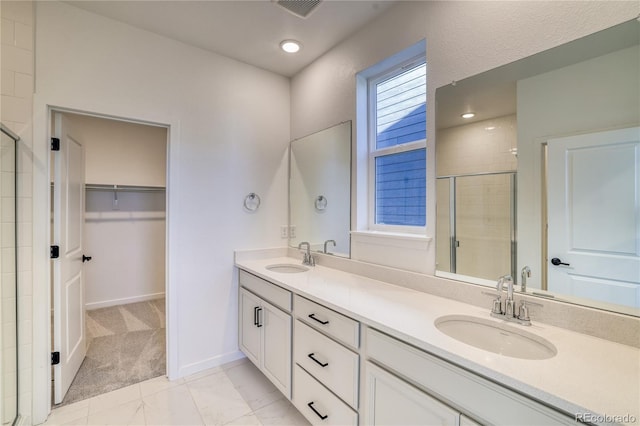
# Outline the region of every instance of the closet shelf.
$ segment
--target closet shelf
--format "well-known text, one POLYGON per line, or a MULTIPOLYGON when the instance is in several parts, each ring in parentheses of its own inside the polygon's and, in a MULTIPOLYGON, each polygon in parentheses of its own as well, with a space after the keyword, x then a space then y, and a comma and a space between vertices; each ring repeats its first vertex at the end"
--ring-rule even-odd
POLYGON ((166 188, 158 186, 148 186, 126 185, 120 185, 98 184, 85 184, 85 189, 91 191, 107 191, 130 192, 164 192, 166 188))

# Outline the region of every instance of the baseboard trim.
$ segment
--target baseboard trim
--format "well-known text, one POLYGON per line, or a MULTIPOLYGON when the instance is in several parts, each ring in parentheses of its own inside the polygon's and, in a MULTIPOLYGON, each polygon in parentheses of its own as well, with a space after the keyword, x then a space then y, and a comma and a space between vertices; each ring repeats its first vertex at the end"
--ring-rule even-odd
POLYGON ((93 310, 101 308, 127 304, 152 300, 161 298, 165 297, 165 292, 156 293, 137 296, 125 298, 115 299, 97 302, 87 303, 85 305, 85 310, 93 310))
POLYGON ((240 350, 227 353, 206 359, 207 360, 200 361, 179 367, 178 379, 187 376, 212 368, 218 367, 224 364, 244 358, 245 356, 240 350))
POLYGON ((28 416, 18 415, 18 417, 15 422, 14 425, 17 426, 29 426, 31 423, 28 416))

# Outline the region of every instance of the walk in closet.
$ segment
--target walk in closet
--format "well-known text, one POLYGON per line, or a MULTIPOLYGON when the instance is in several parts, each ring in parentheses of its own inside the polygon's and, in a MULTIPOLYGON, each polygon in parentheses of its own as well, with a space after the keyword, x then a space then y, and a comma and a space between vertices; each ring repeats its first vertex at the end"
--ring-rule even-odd
POLYGON ((166 166, 167 128, 66 112, 54 112, 52 118, 52 133, 64 152, 52 154, 53 209, 52 218, 52 245, 59 245, 60 259, 53 259, 52 307, 53 311, 53 352, 79 346, 76 365, 62 365, 57 375, 54 365, 54 404, 67 404, 164 374, 166 369, 165 337, 166 166), (82 260, 78 274, 81 283, 65 283, 64 273, 56 274, 56 262, 63 261, 74 245, 64 241, 72 227, 64 223, 75 220, 76 214, 81 214, 77 257, 82 260), (83 184, 81 192, 73 199, 74 175, 83 184), (64 293, 75 286, 79 287, 76 296, 64 293), (78 300, 78 306, 65 305, 64 300, 78 300), (72 211, 75 204, 83 206, 80 213, 72 211), (74 310, 84 310, 84 315, 73 315, 74 310), (84 159, 84 167, 77 166, 84 159), (60 192, 57 199, 56 184, 60 192), (70 149, 67 159, 65 149, 70 149), (70 182, 64 183, 65 175, 70 182))

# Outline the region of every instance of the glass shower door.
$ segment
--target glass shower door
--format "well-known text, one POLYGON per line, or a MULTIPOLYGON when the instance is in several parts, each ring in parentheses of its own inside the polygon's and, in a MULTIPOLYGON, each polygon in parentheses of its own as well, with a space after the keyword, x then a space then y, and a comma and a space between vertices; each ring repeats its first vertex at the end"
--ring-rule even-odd
POLYGON ((0 233, 0 317, 1 323, 0 348, 0 419, 3 425, 13 425, 18 417, 18 393, 17 324, 17 252, 16 209, 17 205, 16 190, 16 148, 18 137, 2 126, 0 134, 0 233))
POLYGON ((515 173, 508 172, 453 176, 438 178, 436 186, 438 204, 437 209, 437 246, 449 249, 437 250, 437 270, 492 280, 506 274, 515 276, 516 254, 515 221, 515 173))

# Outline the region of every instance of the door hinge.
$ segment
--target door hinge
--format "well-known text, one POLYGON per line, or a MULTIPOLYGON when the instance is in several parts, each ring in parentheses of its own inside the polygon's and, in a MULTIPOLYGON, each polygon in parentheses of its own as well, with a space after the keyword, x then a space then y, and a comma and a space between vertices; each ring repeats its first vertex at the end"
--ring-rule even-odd
POLYGON ((51 140, 51 150, 54 151, 59 151, 60 149, 60 140, 61 139, 52 137, 51 140))
POLYGON ((51 365, 56 365, 60 363, 60 352, 56 351, 51 353, 51 365))
POLYGON ((50 258, 53 259, 59 258, 59 246, 55 245, 52 245, 50 248, 50 258))

